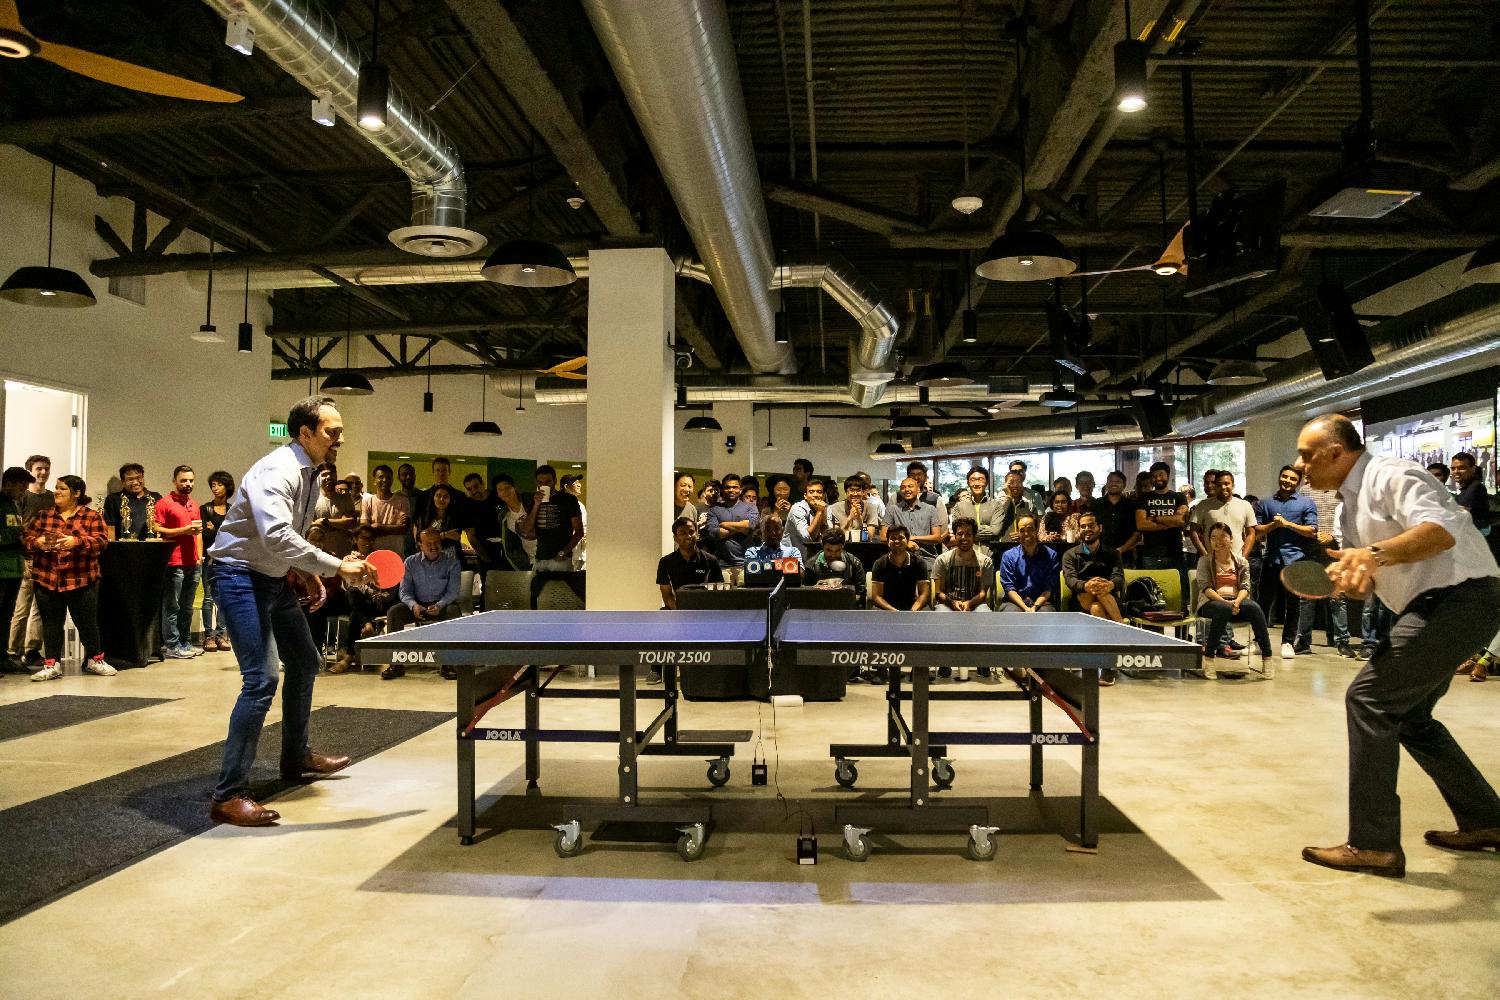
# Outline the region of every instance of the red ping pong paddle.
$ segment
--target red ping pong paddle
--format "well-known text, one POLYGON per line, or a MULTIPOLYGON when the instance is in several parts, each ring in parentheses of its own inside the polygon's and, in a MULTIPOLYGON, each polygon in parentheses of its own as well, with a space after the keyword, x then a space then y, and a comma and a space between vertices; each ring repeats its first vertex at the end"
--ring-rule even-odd
POLYGON ((399 585, 404 576, 404 561, 398 553, 384 549, 375 549, 365 558, 365 562, 375 571, 376 585, 383 590, 389 590, 399 585))
POLYGON ((1280 579, 1287 590, 1300 597, 1311 599, 1322 599, 1332 596, 1334 589, 1334 584, 1327 574, 1325 564, 1313 559, 1301 559, 1286 566, 1281 570, 1280 579))

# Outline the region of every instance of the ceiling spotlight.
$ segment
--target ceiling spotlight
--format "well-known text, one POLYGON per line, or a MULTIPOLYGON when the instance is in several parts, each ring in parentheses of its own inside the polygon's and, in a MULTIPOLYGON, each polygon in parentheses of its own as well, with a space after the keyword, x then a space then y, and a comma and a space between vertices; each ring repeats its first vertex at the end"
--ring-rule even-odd
POLYGON ((310 114, 311 119, 316 123, 326 127, 333 127, 336 123, 336 117, 330 95, 317 95, 312 99, 310 114))
POLYGON ((231 18, 227 23, 225 41, 226 46, 245 56, 250 56, 253 52, 255 32, 246 15, 240 14, 231 18))
POLYGON ((978 333, 977 314, 972 308, 963 310, 962 315, 962 329, 961 342, 967 344, 973 344, 978 342, 978 333))
POLYGON ((954 196, 950 203, 954 210, 964 215, 970 215, 982 208, 984 203, 983 198, 975 193, 965 191, 954 196))
POLYGON ((1500 283, 1500 238, 1487 244, 1472 255, 1463 273, 1466 280, 1481 283, 1500 283))
POLYGON ((1147 59, 1147 48, 1146 43, 1127 38, 1114 46, 1114 63, 1117 109, 1125 113, 1135 113, 1146 109, 1147 59))
POLYGON ((1267 381, 1266 376, 1254 362, 1245 360, 1226 360, 1215 366, 1206 379, 1208 384, 1216 386, 1235 386, 1259 384, 1267 381))
POLYGON ((374 61, 368 61, 359 66, 357 102, 357 119, 360 127, 369 131, 380 131, 386 127, 389 90, 389 70, 384 64, 374 61))
POLYGON ((430 390, 423 393, 423 412, 431 414, 434 410, 434 394, 430 390))
POLYGON ((784 307, 774 313, 774 343, 779 344, 788 344, 790 339, 789 316, 784 307))
POLYGON ((575 211, 581 209, 586 201, 581 195, 573 195, 565 199, 566 204, 575 211))
POLYGON ((1184 243, 1187 224, 1183 225, 1177 232, 1170 243, 1164 250, 1156 262, 1151 265, 1154 272, 1161 276, 1187 275, 1187 266, 1184 243))
POLYGON ((237 349, 239 353, 253 353, 253 325, 248 322, 243 322, 238 325, 238 336, 237 349))

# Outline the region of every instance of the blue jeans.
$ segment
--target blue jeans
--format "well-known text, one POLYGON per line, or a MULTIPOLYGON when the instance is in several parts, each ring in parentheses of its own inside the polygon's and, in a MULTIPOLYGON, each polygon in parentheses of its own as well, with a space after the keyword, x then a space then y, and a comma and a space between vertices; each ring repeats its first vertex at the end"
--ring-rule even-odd
POLYGON ((1329 639, 1329 645, 1337 647, 1348 644, 1350 638, 1345 600, 1342 596, 1318 601, 1306 600, 1300 602, 1299 613, 1298 645, 1310 645, 1316 610, 1319 605, 1326 604, 1328 609, 1329 625, 1326 631, 1329 639))
POLYGON ((1362 620, 1362 641, 1364 646, 1373 650, 1382 640, 1388 637, 1393 619, 1390 611, 1373 593, 1366 596, 1363 603, 1362 620))
POLYGON ((212 563, 205 562, 202 567, 204 590, 201 610, 204 640, 225 638, 224 617, 221 610, 217 608, 213 597, 215 568, 212 563))
POLYGON ((321 661, 305 615, 285 578, 274 578, 245 568, 218 565, 214 574, 215 598, 225 623, 242 676, 242 688, 231 714, 220 779, 212 795, 215 801, 225 801, 247 791, 261 731, 278 683, 278 659, 285 668, 285 684, 282 691, 282 762, 297 762, 309 751, 308 730, 314 681, 321 661))
POLYGON ((199 575, 199 567, 170 566, 167 570, 166 584, 163 594, 161 614, 161 633, 164 647, 171 649, 189 645, 191 640, 191 622, 199 575))

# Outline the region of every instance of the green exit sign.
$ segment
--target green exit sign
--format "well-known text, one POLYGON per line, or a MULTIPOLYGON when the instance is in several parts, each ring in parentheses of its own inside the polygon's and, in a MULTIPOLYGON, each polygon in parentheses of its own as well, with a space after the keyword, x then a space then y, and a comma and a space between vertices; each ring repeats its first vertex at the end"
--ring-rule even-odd
POLYGON ((273 440, 288 440, 289 436, 286 423, 278 421, 269 421, 269 437, 273 440))

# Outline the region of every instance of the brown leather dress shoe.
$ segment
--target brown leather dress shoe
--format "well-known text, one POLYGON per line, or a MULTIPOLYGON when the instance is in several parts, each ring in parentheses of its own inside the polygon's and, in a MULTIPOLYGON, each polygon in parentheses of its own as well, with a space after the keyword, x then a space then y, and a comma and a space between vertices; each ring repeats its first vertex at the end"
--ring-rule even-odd
POLYGON ((345 768, 350 764, 351 758, 345 755, 329 755, 310 750, 300 762, 283 762, 280 769, 283 778, 295 781, 303 780, 305 774, 320 775, 332 774, 345 768))
POLYGON ((1474 851, 1490 849, 1500 850, 1500 828, 1483 828, 1467 831, 1425 831, 1424 838, 1428 844, 1455 850, 1474 851))
POLYGON ((1368 873, 1388 877, 1403 878, 1405 873, 1405 856, 1400 850, 1388 852, 1362 850, 1346 844, 1325 848, 1305 847, 1302 852, 1303 859, 1311 863, 1338 870, 1368 873))
POLYGON ((280 818, 279 812, 266 808, 257 803, 247 795, 240 795, 223 802, 211 801, 210 817, 214 822, 246 827, 253 827, 274 825, 280 818))

